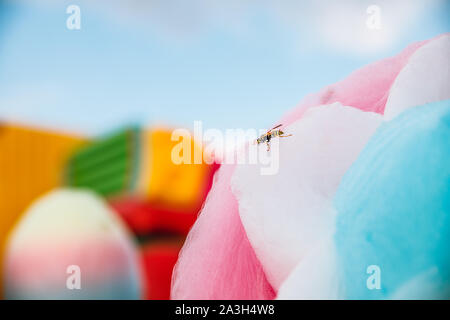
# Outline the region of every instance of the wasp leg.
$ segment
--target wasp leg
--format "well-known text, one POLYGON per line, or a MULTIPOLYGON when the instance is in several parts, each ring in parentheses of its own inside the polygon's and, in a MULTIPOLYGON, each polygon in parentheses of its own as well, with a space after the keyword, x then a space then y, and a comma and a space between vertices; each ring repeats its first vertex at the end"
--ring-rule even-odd
POLYGON ((269 142, 265 143, 267 144, 267 152, 271 151, 270 150, 270 143, 269 142))
POLYGON ((287 135, 281 135, 278 137, 288 137, 293 135, 291 134, 287 135))

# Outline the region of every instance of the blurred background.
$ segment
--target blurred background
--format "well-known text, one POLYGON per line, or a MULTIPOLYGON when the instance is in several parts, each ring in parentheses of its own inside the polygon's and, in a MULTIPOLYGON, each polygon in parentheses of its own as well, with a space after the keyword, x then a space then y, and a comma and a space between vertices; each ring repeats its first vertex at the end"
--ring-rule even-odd
MULTIPOLYGON (((93 191, 108 203, 130 234, 130 241, 135 244, 142 273, 139 279, 140 299, 168 299, 171 273, 180 248, 207 194, 219 164, 175 166, 170 160, 170 152, 174 144, 170 139, 171 130, 182 127, 192 130, 194 121, 202 120, 204 129, 251 128, 266 128, 292 108, 306 95, 343 78, 352 71, 368 63, 397 53, 410 43, 430 38, 450 29, 450 0, 300 1, 239 0, 219 1, 197 0, 188 1, 138 0, 59 1, 55 0, 0 0, 0 262, 7 265, 9 240, 31 203, 49 191, 64 187, 81 188, 93 191), (69 5, 77 5, 80 11, 80 29, 71 29, 66 26, 73 12, 66 12, 69 5)), ((0 286, 1 296, 14 296, 29 289, 25 280, 18 287, 14 281, 8 286, 0 286)), ((16 275, 1 270, 4 283, 16 275)), ((31 232, 23 236, 32 244, 37 236, 31 232)), ((104 271, 105 266, 98 265, 92 273, 104 271)), ((34 254, 30 260, 44 258, 34 254)), ((193 142, 191 148, 203 148, 193 142)), ((44 289, 38 296, 46 298, 44 289)))

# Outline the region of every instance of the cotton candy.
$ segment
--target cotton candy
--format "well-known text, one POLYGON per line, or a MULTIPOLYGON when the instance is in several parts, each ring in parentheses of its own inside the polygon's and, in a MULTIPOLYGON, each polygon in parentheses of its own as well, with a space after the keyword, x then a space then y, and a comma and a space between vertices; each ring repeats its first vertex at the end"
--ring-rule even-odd
POLYGON ((4 267, 5 298, 10 299, 138 299, 141 295, 141 273, 138 258, 134 244, 128 232, 105 202, 91 192, 66 189, 53 191, 39 199, 24 213, 23 217, 13 231, 8 241, 4 267))
POLYGON ((399 115, 393 120, 382 125, 343 179, 340 185, 334 201, 337 212, 337 221, 335 238, 338 263, 338 274, 342 273, 342 283, 346 298, 359 299, 450 298, 450 256, 449 252, 450 232, 450 150, 450 99, 413 108, 399 115), (367 284, 369 266, 377 266, 380 271, 380 288, 371 289, 367 284))
POLYGON ((280 153, 280 175, 284 177, 259 176, 259 168, 239 165, 222 166, 204 207, 182 250, 173 278, 172 297, 216 299, 237 298, 247 299, 262 298, 266 299, 273 298, 280 290, 281 298, 309 297, 340 298, 342 293, 335 282, 336 265, 325 270, 329 281, 322 281, 318 289, 310 295, 304 291, 314 287, 314 283, 304 271, 317 269, 314 261, 334 261, 336 251, 330 238, 335 228, 335 211, 332 200, 340 180, 381 122, 393 83, 412 56, 426 44, 437 42, 438 38, 413 44, 396 56, 373 63, 354 72, 343 80, 305 98, 300 105, 274 124, 282 123, 284 131, 294 135, 279 141, 280 153), (315 255, 312 248, 324 247, 330 255, 315 255))

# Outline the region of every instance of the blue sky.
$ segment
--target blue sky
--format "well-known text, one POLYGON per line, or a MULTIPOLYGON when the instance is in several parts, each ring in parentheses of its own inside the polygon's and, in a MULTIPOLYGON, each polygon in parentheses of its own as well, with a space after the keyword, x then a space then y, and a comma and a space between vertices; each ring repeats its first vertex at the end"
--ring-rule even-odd
POLYGON ((372 47, 367 45, 368 30, 365 24, 367 2, 348 1, 346 5, 329 13, 328 2, 321 0, 321 6, 312 8, 306 4, 278 6, 250 1, 247 7, 203 7, 204 1, 194 0, 195 7, 172 8, 166 4, 155 7, 127 7, 126 1, 114 0, 117 6, 110 6, 101 1, 94 7, 86 1, 24 1, 7 2, 1 9, 0 39, 0 119, 89 134, 99 134, 127 123, 138 122, 148 126, 162 124, 173 126, 192 127, 194 120, 203 120, 205 128, 264 128, 276 121, 282 114, 292 108, 306 95, 343 78, 352 71, 372 61, 395 54, 411 42, 425 39, 450 30, 448 1, 432 1, 434 5, 424 6, 425 1, 414 1, 415 8, 390 7, 386 1, 380 1, 382 27, 381 42, 372 47), (67 15, 65 11, 68 4, 78 4, 81 9, 81 30, 67 30, 66 25, 67 15))

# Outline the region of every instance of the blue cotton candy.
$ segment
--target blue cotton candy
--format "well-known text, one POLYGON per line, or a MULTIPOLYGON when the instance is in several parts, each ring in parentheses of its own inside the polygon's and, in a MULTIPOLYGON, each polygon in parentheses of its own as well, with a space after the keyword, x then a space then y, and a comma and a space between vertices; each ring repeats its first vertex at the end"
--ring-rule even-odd
POLYGON ((335 238, 338 260, 338 269, 341 276, 345 297, 349 299, 432 298, 450 298, 450 99, 407 110, 391 121, 384 123, 376 132, 342 180, 334 199, 334 203, 338 213, 335 238), (379 267, 380 289, 369 289, 367 284, 377 272, 368 274, 366 269, 372 265, 379 267))

